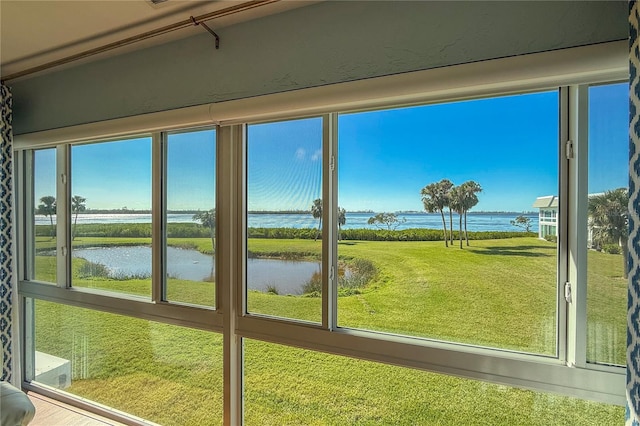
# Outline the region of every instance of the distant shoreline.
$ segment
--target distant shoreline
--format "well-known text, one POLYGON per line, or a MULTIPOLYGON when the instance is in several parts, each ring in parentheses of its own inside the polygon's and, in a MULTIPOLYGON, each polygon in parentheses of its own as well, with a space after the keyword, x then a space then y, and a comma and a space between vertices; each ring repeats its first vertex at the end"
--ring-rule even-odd
MULTIPOLYGON (((97 209, 84 211, 80 214, 86 215, 99 214, 119 214, 124 215, 147 214, 152 214, 151 210, 101 210, 97 209)), ((532 215, 539 213, 535 211, 469 211, 468 215, 532 215)), ((260 210, 258 211, 248 211, 248 214, 263 215, 293 215, 311 215, 311 211, 302 211, 298 210, 290 211, 272 211, 260 210)), ((196 214, 205 210, 168 210, 167 214, 196 214)), ((424 211, 397 211, 393 213, 399 215, 422 214, 440 214, 438 213, 427 213, 424 211)), ((367 211, 347 211, 348 214, 374 214, 380 212, 369 210, 367 211)))

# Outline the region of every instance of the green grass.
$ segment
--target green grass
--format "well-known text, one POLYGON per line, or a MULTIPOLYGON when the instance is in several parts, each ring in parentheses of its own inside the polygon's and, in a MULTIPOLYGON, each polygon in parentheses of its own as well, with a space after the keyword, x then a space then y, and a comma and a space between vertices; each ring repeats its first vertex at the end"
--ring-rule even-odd
MULTIPOLYGON (((373 279, 357 294, 338 297, 339 326, 383 331, 546 354, 555 353, 555 295, 556 267, 555 244, 529 237, 509 239, 472 241, 470 248, 444 247, 443 242, 412 242, 342 241, 337 248, 340 262, 368 259, 377 269, 373 279)), ((256 341, 247 341, 245 356, 245 411, 248 424, 575 424, 614 424, 623 422, 624 408, 533 392, 285 347, 256 341)), ((37 349, 74 361, 74 377, 71 392, 163 424, 215 424, 221 417, 221 337, 214 334, 38 301, 36 315, 37 349)), ((622 279, 620 255, 589 252, 588 277, 589 359, 600 362, 624 364, 626 346, 626 280, 622 279)), ((287 296, 251 291, 247 297, 250 312, 320 322, 321 299, 317 297, 287 296)), ((247 243, 252 256, 317 260, 321 257, 321 241, 252 239, 247 243)), ((172 279, 169 284, 169 300, 213 302, 214 284, 172 279)), ((106 278, 74 279, 75 284, 150 295, 150 282, 143 280, 118 281, 106 278)), ((209 238, 171 238, 169 244, 211 252, 209 238)), ((54 258, 36 256, 40 279, 53 276, 54 258)), ((118 244, 121 239, 78 238, 73 245, 118 244)), ((85 261, 74 258, 74 272, 85 261)), ((127 245, 146 240, 122 239, 127 245)))

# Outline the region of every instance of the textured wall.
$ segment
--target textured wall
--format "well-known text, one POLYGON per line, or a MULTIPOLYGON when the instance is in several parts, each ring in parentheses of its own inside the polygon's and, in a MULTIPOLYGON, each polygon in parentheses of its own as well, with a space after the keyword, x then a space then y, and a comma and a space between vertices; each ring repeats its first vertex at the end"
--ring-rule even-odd
POLYGON ((202 35, 12 83, 14 98, 14 130, 16 134, 213 102, 242 98, 326 84, 482 60, 627 38, 628 7, 625 1, 577 2, 481 2, 392 2, 330 1, 217 30, 221 37, 221 50, 215 51, 211 35, 203 31, 202 35))

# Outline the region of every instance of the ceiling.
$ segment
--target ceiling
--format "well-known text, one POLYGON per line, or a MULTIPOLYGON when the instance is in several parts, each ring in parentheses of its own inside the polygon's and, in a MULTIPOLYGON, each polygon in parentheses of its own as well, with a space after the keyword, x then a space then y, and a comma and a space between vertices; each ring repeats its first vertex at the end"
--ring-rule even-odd
MULTIPOLYGON (((208 13, 247 3, 254 4, 258 2, 219 0, 169 0, 156 4, 148 0, 0 0, 0 74, 3 78, 37 66, 96 48, 166 26, 208 13)), ((314 1, 296 1, 289 0, 266 2, 252 9, 207 21, 206 24, 214 30, 240 22, 257 18, 314 3, 314 1)), ((158 44, 200 33, 206 30, 201 26, 191 26, 102 54, 82 61, 92 60, 158 44)), ((222 39, 221 47, 225 46, 222 39)))

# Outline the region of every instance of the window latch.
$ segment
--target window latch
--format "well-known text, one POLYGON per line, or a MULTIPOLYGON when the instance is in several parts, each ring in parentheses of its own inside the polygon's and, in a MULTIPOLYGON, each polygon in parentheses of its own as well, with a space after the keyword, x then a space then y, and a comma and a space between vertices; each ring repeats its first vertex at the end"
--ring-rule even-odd
POLYGON ((570 282, 566 282, 564 288, 564 293, 565 299, 567 303, 572 303, 572 299, 571 284, 570 282))
POLYGON ((574 145, 572 140, 568 140, 566 143, 565 148, 565 154, 567 159, 573 159, 574 157, 574 145))

